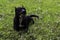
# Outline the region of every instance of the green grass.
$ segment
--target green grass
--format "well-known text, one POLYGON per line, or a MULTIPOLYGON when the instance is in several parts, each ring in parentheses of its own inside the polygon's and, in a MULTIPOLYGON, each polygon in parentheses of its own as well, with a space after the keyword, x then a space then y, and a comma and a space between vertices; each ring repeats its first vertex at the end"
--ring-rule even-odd
POLYGON ((60 40, 60 0, 0 0, 0 40, 60 40), (34 14, 39 16, 39 19, 35 19, 34 17, 35 23, 35 24, 30 26, 29 28, 29 32, 25 33, 22 34, 20 38, 19 32, 14 31, 13 28, 13 20, 15 12, 14 13, 15 7, 22 6, 22 5, 26 8, 27 12, 27 15, 34 14))

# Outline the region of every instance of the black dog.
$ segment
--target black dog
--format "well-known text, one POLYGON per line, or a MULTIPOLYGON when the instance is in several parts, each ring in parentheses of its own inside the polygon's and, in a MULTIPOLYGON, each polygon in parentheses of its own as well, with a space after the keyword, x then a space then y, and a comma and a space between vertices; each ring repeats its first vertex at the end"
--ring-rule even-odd
POLYGON ((14 23, 14 30, 19 31, 23 30, 24 32, 26 30, 27 31, 30 23, 32 22, 34 25, 34 21, 32 17, 35 17, 40 18, 36 15, 34 15, 26 16, 26 9, 23 7, 17 7, 19 8, 15 8, 15 12, 14 23))

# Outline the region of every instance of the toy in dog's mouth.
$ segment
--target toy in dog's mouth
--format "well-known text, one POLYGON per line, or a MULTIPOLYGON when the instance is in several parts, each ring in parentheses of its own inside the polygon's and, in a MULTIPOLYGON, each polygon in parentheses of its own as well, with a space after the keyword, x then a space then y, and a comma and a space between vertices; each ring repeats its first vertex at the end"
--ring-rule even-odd
POLYGON ((19 13, 19 15, 24 15, 25 14, 25 10, 23 8, 19 13))
POLYGON ((22 13, 23 12, 26 10, 22 9, 22 13))

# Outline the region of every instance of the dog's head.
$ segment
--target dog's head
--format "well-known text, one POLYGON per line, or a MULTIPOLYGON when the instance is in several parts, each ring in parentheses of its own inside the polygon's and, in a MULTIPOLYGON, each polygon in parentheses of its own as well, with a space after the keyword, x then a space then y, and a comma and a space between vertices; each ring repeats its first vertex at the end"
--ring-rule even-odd
POLYGON ((15 7, 15 13, 19 15, 20 15, 23 14, 21 15, 26 15, 26 9, 23 7, 15 7))

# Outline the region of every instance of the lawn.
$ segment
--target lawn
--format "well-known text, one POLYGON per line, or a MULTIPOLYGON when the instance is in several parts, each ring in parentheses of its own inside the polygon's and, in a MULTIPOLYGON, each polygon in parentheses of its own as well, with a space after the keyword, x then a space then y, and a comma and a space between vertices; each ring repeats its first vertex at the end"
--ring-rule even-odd
POLYGON ((60 0, 0 0, 0 40, 60 40, 60 0), (27 15, 29 15, 34 14, 39 16, 39 19, 34 18, 35 24, 34 25, 30 25, 30 26, 27 33, 22 33, 20 36, 20 33, 15 31, 13 28, 13 22, 15 11, 15 7, 18 7, 23 5, 26 9, 27 13, 27 15))

